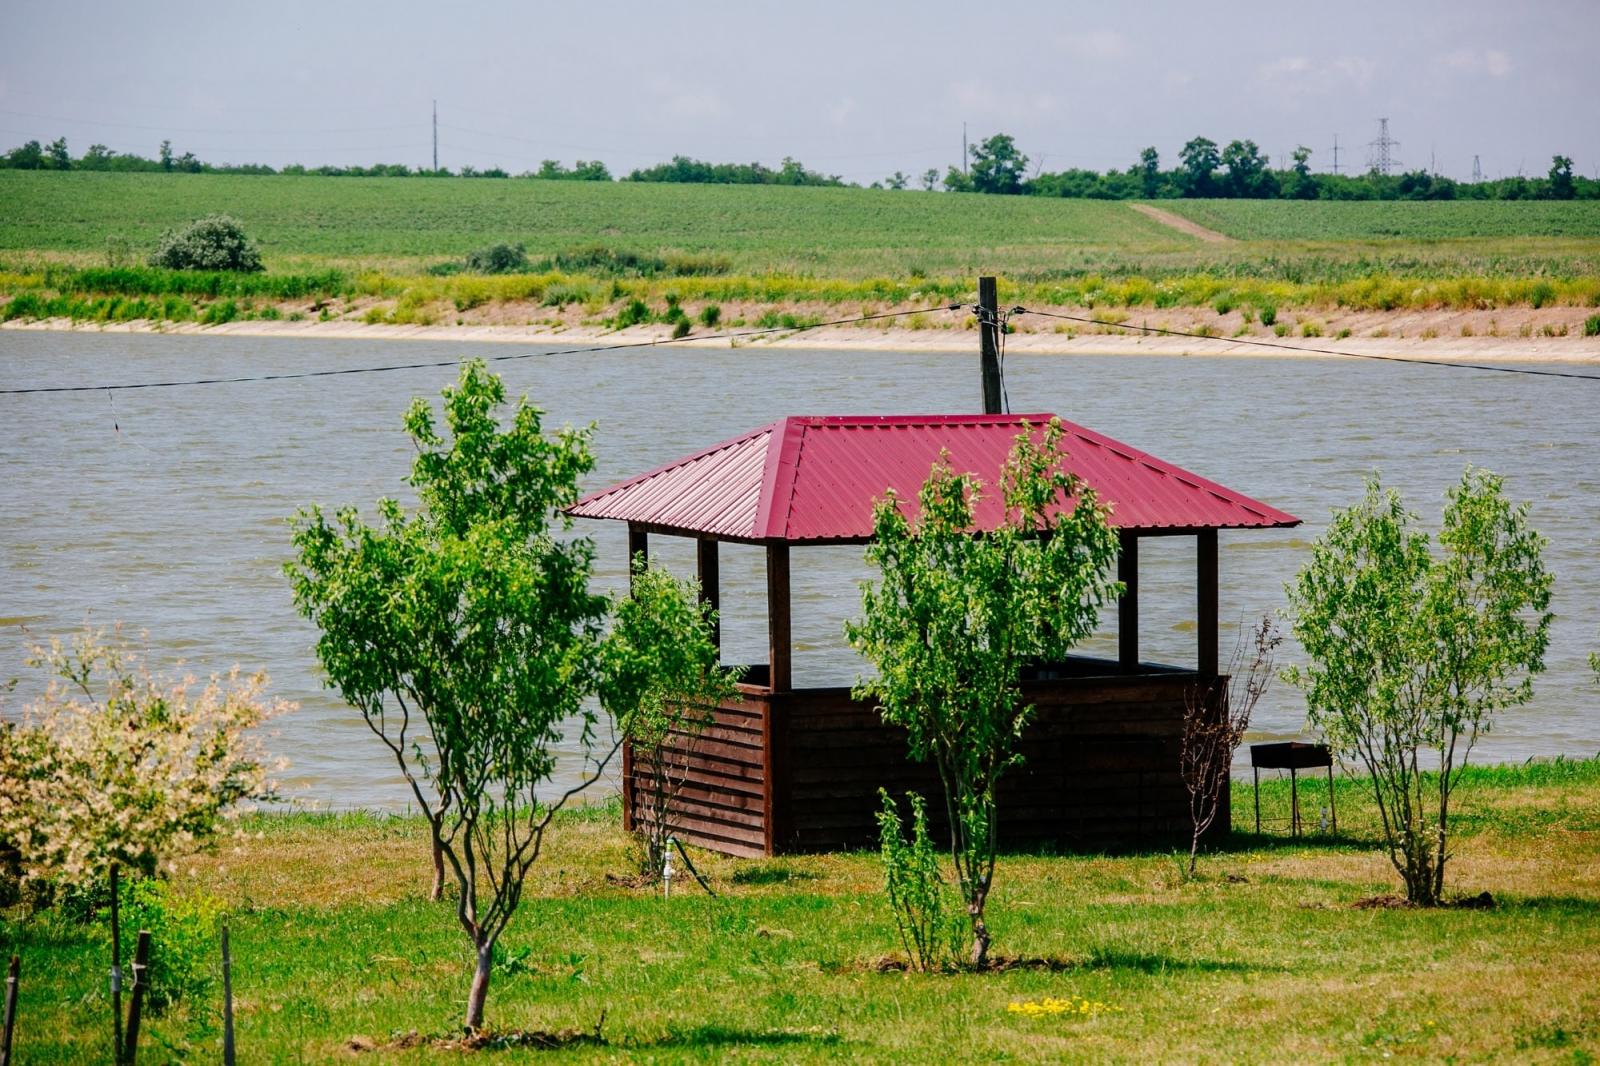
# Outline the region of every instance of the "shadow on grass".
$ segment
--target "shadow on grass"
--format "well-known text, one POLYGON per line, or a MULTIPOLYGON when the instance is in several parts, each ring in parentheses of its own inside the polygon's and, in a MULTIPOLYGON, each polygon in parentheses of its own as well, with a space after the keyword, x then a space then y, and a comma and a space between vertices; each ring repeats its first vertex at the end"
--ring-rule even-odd
POLYGON ((739 869, 733 873, 730 879, 732 883, 745 886, 758 886, 820 880, 822 875, 811 871, 799 870, 779 865, 759 865, 739 869))
POLYGON ((698 1026, 683 1030, 672 1030, 666 1035, 655 1040, 627 1041, 629 1049, 753 1046, 777 1047, 806 1045, 817 1046, 833 1046, 841 1043, 840 1033, 833 1031, 813 1031, 786 1029, 772 1030, 747 1029, 713 1024, 698 1026))
POLYGON ((1147 975, 1157 975, 1167 973, 1243 973, 1260 972, 1274 968, 1236 961, 1201 958, 1188 958, 1163 954, 1139 952, 1113 948, 1096 948, 1080 964, 1081 969, 1096 969, 1132 971, 1147 975))

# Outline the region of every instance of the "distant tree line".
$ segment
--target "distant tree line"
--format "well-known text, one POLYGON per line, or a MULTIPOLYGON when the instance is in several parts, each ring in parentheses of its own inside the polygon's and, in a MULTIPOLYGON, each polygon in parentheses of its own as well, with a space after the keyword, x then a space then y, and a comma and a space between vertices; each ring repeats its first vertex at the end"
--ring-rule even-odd
POLYGON ((971 147, 969 169, 950 168, 942 182, 947 191, 1105 199, 1213 198, 1331 200, 1441 200, 1600 199, 1600 182, 1574 175, 1571 157, 1556 155, 1545 178, 1517 176, 1478 182, 1461 182, 1422 170, 1386 175, 1373 170, 1357 175, 1314 173, 1310 167, 1311 150, 1301 145, 1295 149, 1289 169, 1273 169, 1266 154, 1251 140, 1233 140, 1224 147, 1205 137, 1194 137, 1181 149, 1177 167, 1163 170, 1158 150, 1146 147, 1131 167, 1103 172, 1077 168, 1027 177, 1028 160, 1008 134, 997 134, 971 147))
MULTIPOLYGON (((1600 200, 1600 181, 1575 175, 1571 158, 1556 154, 1545 177, 1516 176, 1476 182, 1459 181, 1420 169, 1388 175, 1373 170, 1353 175, 1312 172, 1310 148, 1296 147, 1288 169, 1272 169, 1268 156, 1251 140, 1234 140, 1222 147, 1206 137, 1194 137, 1181 149, 1176 167, 1164 170, 1156 148, 1145 148, 1130 167, 1102 172, 1080 168, 1027 175, 1028 159, 1009 134, 999 133, 971 146, 968 168, 949 167, 942 180, 933 168, 916 180, 928 192, 941 185, 946 191, 1116 200, 1184 198, 1339 200, 1600 200)), ((162 141, 156 158, 114 152, 98 143, 74 159, 63 137, 44 145, 34 139, 0 156, 0 169, 392 177, 538 178, 547 180, 614 181, 604 162, 579 160, 570 168, 556 160, 543 160, 538 169, 513 174, 501 168, 417 169, 401 164, 308 167, 294 163, 278 169, 262 164, 210 164, 189 153, 175 154, 170 141, 162 141)), ((631 171, 621 180, 641 182, 847 187, 853 183, 809 169, 789 156, 776 169, 760 163, 710 163, 679 155, 664 163, 631 171)), ((898 171, 871 188, 906 189, 914 179, 898 171)))

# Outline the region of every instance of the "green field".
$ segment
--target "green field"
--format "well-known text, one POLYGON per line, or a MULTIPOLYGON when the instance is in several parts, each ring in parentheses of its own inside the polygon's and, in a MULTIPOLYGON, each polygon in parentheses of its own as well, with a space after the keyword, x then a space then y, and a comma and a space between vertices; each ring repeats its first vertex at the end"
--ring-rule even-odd
MULTIPOLYGON (((1411 1061, 1593 1063, 1600 1049, 1600 759, 1470 771, 1456 795, 1457 851, 1450 870, 1451 893, 1493 893, 1491 909, 1361 908, 1357 902, 1396 891, 1398 880, 1376 850, 1374 816, 1363 780, 1339 780, 1340 837, 1290 840, 1280 834, 1289 799, 1285 781, 1264 784, 1264 816, 1277 833, 1251 836, 1249 785, 1234 788, 1236 838, 1188 879, 1176 855, 1002 856, 988 914, 998 953, 1046 962, 998 973, 927 976, 881 971, 878 962, 898 950, 874 855, 857 853, 746 861, 695 853, 719 896, 680 882, 667 902, 656 890, 617 882, 635 868, 613 804, 562 817, 507 936, 489 1000, 488 1020, 503 1029, 590 1030, 604 1013, 603 1041, 554 1052, 505 1052, 493 1061, 869 1061, 1318 1062, 1411 1061), (1104 1013, 1029 1016, 1010 1007, 1051 998, 1104 1003, 1104 1013)), ((186 864, 174 884, 219 895, 231 912, 240 1062, 342 1061, 353 1036, 379 1045, 411 1031, 441 1035, 458 1026, 471 965, 450 904, 427 904, 425 833, 419 820, 358 815, 295 815, 251 819, 249 841, 186 864)), ((103 1062, 109 1035, 104 931, 47 914, 32 918, 0 913, 0 948, 23 959, 17 1054, 21 1063, 103 1062)), ((148 1022, 140 1062, 217 1061, 216 989, 148 1022)), ((460 1062, 459 1053, 420 1048, 365 1057, 373 1061, 460 1062)), ((1300 799, 1312 813, 1326 801, 1325 785, 1305 782, 1300 799)))
POLYGON ((1563 238, 1600 242, 1600 201, 1385 201, 1361 202, 1258 200, 1162 200, 1159 206, 1233 238, 1245 241, 1453 241, 1486 239, 1563 238))

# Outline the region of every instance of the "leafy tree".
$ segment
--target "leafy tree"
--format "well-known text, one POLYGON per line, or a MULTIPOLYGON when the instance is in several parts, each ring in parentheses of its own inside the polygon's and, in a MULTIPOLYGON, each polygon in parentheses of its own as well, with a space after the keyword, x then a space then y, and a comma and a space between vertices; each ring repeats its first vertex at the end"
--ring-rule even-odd
POLYGON ((885 184, 888 189, 899 191, 900 190, 905 190, 910 180, 908 176, 897 170, 894 174, 885 179, 885 184))
POLYGON ((593 465, 586 432, 567 429, 546 437, 538 410, 522 398, 503 429, 497 415, 506 402, 503 383, 476 360, 463 365, 457 384, 443 391, 444 436, 427 401, 414 400, 403 421, 417 451, 409 479, 421 506, 409 514, 393 498, 379 501, 379 524, 370 526, 350 507, 329 519, 318 506, 302 510, 293 522, 296 559, 285 565, 297 607, 322 630, 316 650, 329 684, 354 706, 391 754, 430 826, 434 849, 448 862, 456 887, 456 915, 477 961, 465 1014, 468 1028, 481 1028, 495 945, 519 906, 525 878, 538 858, 554 813, 598 776, 617 745, 596 739, 597 713, 586 699, 597 691, 604 599, 588 591, 594 552, 590 539, 565 535, 571 524, 559 511, 578 496, 578 481, 593 465), (550 787, 564 728, 584 754, 584 774, 564 792, 550 787))
POLYGON ((1028 158, 1018 150, 1012 137, 1002 133, 991 136, 979 144, 970 146, 972 187, 976 192, 996 194, 1015 194, 1023 192, 1023 182, 1028 158))
POLYGON ((616 606, 613 627, 602 648, 601 702, 617 720, 637 766, 641 766, 648 783, 639 803, 642 815, 636 822, 646 847, 646 871, 653 879, 662 876, 677 798, 687 778, 688 761, 718 702, 733 696, 739 671, 720 667, 720 652, 712 637, 716 614, 699 600, 695 582, 677 582, 666 569, 650 566, 642 553, 633 560, 631 595, 616 606))
POLYGON ((971 964, 984 967, 991 938, 983 914, 992 883, 998 839, 997 782, 1022 759, 1014 749, 1034 710, 1022 700, 1018 674, 1027 662, 1059 659, 1095 628, 1100 607, 1119 594, 1122 586, 1107 575, 1119 543, 1091 489, 1062 469, 1061 424, 1054 419, 1039 433, 1026 426, 1006 462, 998 488, 1005 515, 996 529, 974 536, 974 509, 983 486, 972 474, 957 474, 942 456, 921 489, 914 520, 892 491, 874 507, 874 539, 865 556, 882 571, 881 581, 864 583, 862 617, 845 627, 850 643, 877 667, 877 676, 857 682, 856 697, 876 700, 885 721, 906 728, 912 757, 934 762, 942 782, 958 884, 972 930, 971 964))
POLYGON ((58 170, 70 170, 72 166, 72 161, 65 137, 59 137, 48 146, 45 150, 50 168, 58 170))
POLYGON ((159 147, 159 161, 161 169, 169 172, 173 170, 174 162, 172 148, 170 140, 163 140, 159 147))
POLYGON ((1548 176, 1548 186, 1550 198, 1558 200, 1572 200, 1575 195, 1575 185, 1573 173, 1573 160, 1569 157, 1557 155, 1552 158, 1552 163, 1548 176))
POLYGON ((1204 197, 1216 195, 1214 173, 1222 163, 1215 142, 1203 137, 1197 137, 1188 141, 1180 152, 1181 163, 1179 177, 1184 195, 1190 197, 1204 197))
POLYGON ((211 215, 195 221, 181 231, 167 230, 162 234, 150 259, 151 266, 177 270, 195 270, 256 272, 264 269, 259 249, 247 236, 238 220, 226 215, 211 215))
POLYGON ((953 165, 948 168, 942 182, 944 189, 948 192, 974 192, 974 186, 970 177, 961 169, 953 165))
POLYGON ((13 169, 32 170, 43 169, 45 165, 45 153, 39 141, 35 140, 30 140, 10 151, 6 157, 6 167, 13 169))
POLYGON ((1448 858, 1448 818, 1453 789, 1479 735, 1490 729, 1497 714, 1528 701, 1548 643, 1552 578, 1541 561, 1545 540, 1528 525, 1528 505, 1512 506, 1503 495, 1503 480, 1471 467, 1448 495, 1439 541, 1444 553, 1434 556, 1427 533, 1414 528, 1415 517, 1372 476, 1362 503, 1335 514, 1328 530, 1313 547, 1311 560, 1288 588, 1290 617, 1310 662, 1284 675, 1306 691, 1309 718, 1344 759, 1359 759, 1371 776, 1388 854, 1413 902, 1430 906, 1441 901, 1448 858))
POLYGON ((1290 199, 1315 199, 1318 195, 1318 185, 1310 170, 1309 160, 1312 154, 1310 149, 1302 145, 1297 147, 1292 154, 1293 161, 1290 180, 1283 193, 1290 199))
POLYGON ((1140 192, 1144 199, 1156 199, 1159 195, 1161 182, 1160 161, 1159 154, 1153 146, 1141 150, 1139 163, 1135 169, 1140 180, 1140 192))
POLYGON ((939 180, 938 169, 929 167, 921 176, 921 182, 924 190, 930 192, 934 190, 939 180))
POLYGON ((1227 167, 1227 187, 1230 194, 1237 198, 1257 198, 1273 195, 1272 178, 1267 169, 1269 161, 1252 140, 1236 140, 1230 142, 1222 152, 1220 158, 1222 164, 1227 167))

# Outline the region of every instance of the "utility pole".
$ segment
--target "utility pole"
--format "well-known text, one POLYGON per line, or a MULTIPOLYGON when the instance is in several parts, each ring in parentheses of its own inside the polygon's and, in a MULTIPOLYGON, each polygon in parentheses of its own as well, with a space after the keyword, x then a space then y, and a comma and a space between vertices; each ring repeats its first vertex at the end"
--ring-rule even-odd
POLYGON ((436 174, 439 168, 438 157, 437 114, 437 102, 435 98, 433 102, 432 123, 432 152, 433 170, 436 174))
POLYGON ((1399 142, 1390 138, 1388 128, 1388 118, 1379 118, 1380 130, 1378 138, 1369 143, 1369 164, 1372 169, 1383 175, 1389 175, 1398 162, 1393 155, 1393 150, 1399 146, 1399 142))
POLYGON ((1332 172, 1336 175, 1340 172, 1338 135, 1334 134, 1334 142, 1332 150, 1333 157, 1332 172))
POLYGON ((998 355, 998 339, 999 321, 996 277, 991 276, 979 277, 978 302, 983 410, 984 414, 1002 414, 1002 388, 998 355))
POLYGON ((967 128, 967 123, 963 121, 963 140, 961 158, 963 175, 967 175, 968 171, 968 151, 967 128))

